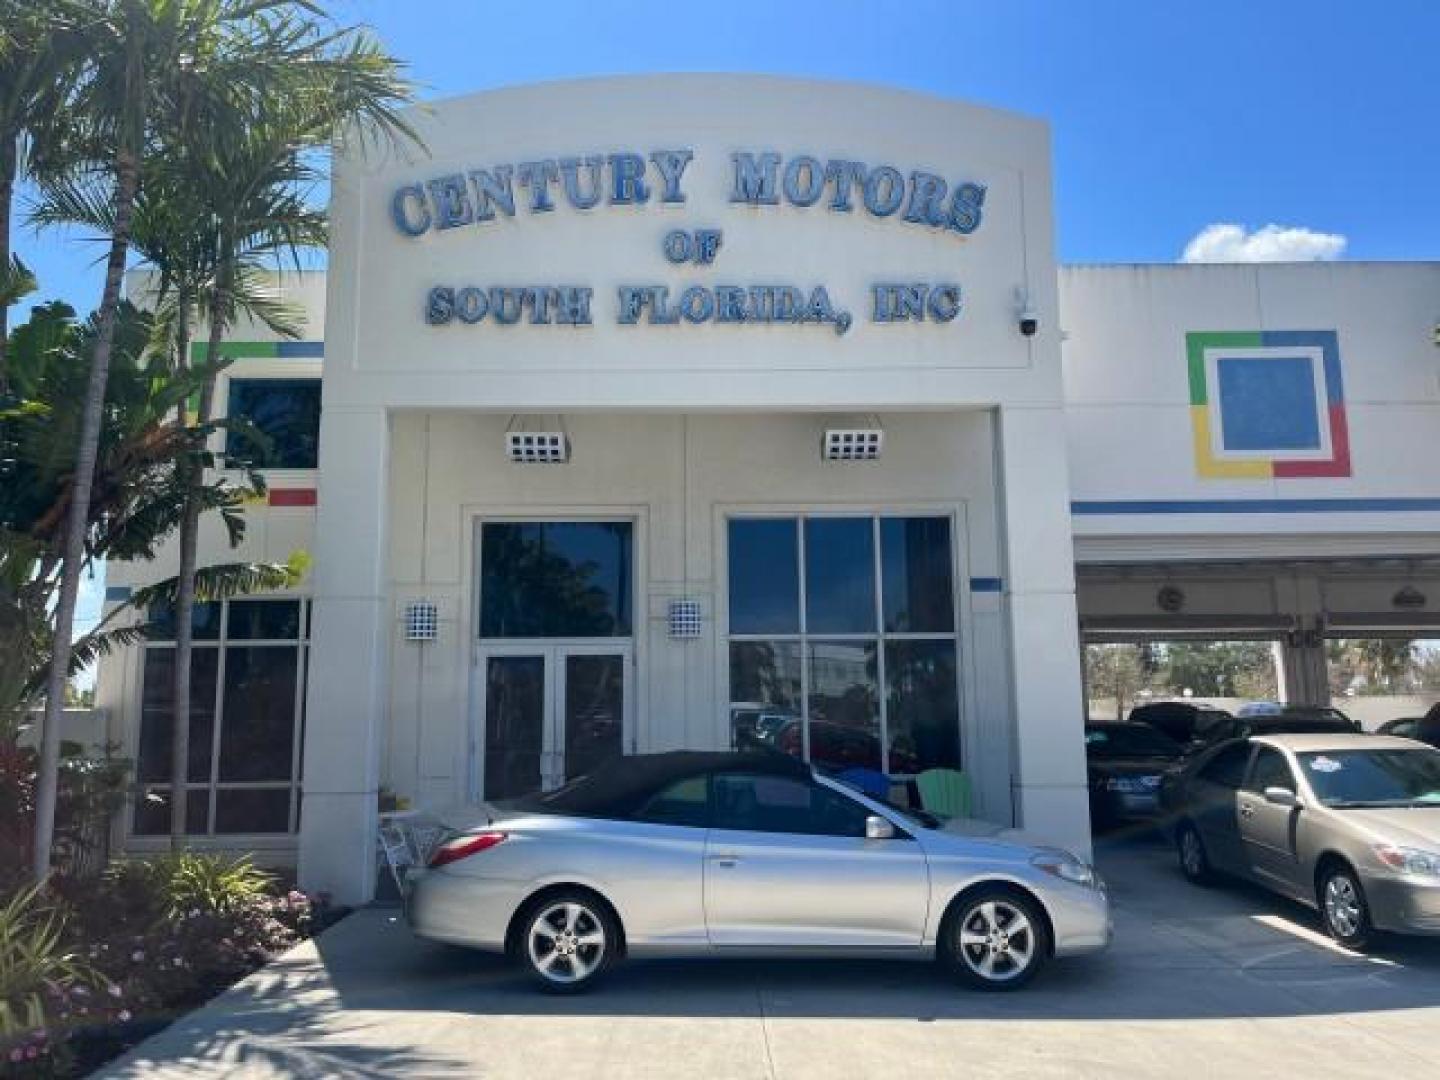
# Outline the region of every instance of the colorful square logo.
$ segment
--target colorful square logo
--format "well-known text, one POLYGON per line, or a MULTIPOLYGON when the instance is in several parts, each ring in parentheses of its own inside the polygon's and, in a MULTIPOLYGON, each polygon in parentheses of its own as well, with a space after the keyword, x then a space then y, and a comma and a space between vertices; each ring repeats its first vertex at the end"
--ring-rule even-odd
POLYGON ((1191 332, 1186 335, 1192 424, 1197 473, 1206 478, 1263 478, 1350 477, 1350 451, 1336 331, 1239 331, 1191 332))

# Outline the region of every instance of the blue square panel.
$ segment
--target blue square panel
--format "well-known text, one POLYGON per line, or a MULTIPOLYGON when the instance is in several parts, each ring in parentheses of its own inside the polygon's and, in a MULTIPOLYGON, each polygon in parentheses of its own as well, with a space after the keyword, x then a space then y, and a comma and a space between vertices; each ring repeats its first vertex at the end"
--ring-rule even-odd
POLYGON ((1216 364, 1223 449, 1228 452, 1271 452, 1317 450, 1323 446, 1312 359, 1304 356, 1275 356, 1271 357, 1219 357, 1216 364))

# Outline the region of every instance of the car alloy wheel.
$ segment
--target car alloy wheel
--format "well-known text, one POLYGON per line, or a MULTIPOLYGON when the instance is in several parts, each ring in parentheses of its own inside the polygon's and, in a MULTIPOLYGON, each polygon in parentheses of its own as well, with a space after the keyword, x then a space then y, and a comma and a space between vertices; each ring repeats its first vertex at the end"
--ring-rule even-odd
POLYGON ((1009 890, 995 889, 984 891, 966 900, 961 908, 949 919, 945 939, 945 957, 950 967, 971 985, 988 990, 1015 989, 1029 981, 1044 963, 1049 953, 1048 933, 1043 918, 1031 902, 1009 890))
POLYGON ((1350 948, 1361 948, 1370 935, 1370 923, 1368 909, 1361 886, 1351 871, 1342 868, 1334 870, 1325 877, 1321 889, 1321 903, 1326 929, 1336 941, 1350 948))
POLYGON ((1212 873, 1202 840, 1196 827, 1188 822, 1181 825, 1176 836, 1177 853, 1182 871, 1189 880, 1198 884, 1206 884, 1212 879, 1212 873))
POLYGON ((538 907, 528 921, 524 941, 524 953, 532 972, 547 988, 559 990, 576 990, 587 984, 603 971, 609 959, 611 938, 606 917, 595 905, 569 896, 551 900, 538 907))

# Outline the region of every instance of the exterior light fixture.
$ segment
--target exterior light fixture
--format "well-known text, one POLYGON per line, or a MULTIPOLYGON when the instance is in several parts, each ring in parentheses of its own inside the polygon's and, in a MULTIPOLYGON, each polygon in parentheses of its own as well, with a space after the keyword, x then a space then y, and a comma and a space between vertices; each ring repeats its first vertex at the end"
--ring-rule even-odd
POLYGON ((701 606, 698 600, 686 598, 670 600, 668 608, 668 618, 669 636, 673 639, 695 639, 701 637, 701 606))
POLYGON ((438 607, 433 601, 419 600, 407 604, 405 610, 405 636, 407 640, 420 642, 436 640, 438 635, 438 607))
POLYGON ((874 461, 880 458, 884 444, 884 432, 877 419, 866 426, 826 428, 823 433, 821 452, 822 459, 826 461, 874 461))
POLYGON ((562 424, 558 422, 542 429, 532 429, 513 418, 505 434, 505 451, 507 459, 516 464, 562 464, 568 462, 570 455, 570 442, 562 424))

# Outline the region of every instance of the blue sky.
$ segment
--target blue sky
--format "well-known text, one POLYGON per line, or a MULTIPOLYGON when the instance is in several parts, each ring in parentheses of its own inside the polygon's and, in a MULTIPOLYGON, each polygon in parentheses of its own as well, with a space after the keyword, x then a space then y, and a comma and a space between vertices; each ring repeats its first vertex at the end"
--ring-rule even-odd
MULTIPOLYGON (((788 0, 785 4, 719 0, 702 3, 553 0, 539 4, 503 4, 489 0, 331 0, 340 21, 370 23, 392 52, 408 61, 426 99, 505 85, 587 75, 674 71, 750 71, 884 83, 1021 111, 1050 121, 1053 137, 1059 253, 1065 262, 1174 261, 1188 249, 1195 258, 1336 257, 1363 259, 1440 258, 1440 80, 1435 77, 1440 8, 1437 0, 1389 0, 1368 4, 1318 0, 1211 0, 1203 4, 1140 0, 788 0)), ((21 228, 15 246, 42 279, 41 298, 61 296, 87 311, 100 295, 99 247, 72 235, 37 236, 21 228)), ((753 117, 758 139, 764 136, 764 116, 753 117)), ((85 602, 98 604, 98 581, 85 602)))
MULTIPOLYGON (((1050 121, 1054 148, 1059 253, 1065 262, 1174 261, 1197 234, 1217 222, 1238 225, 1243 233, 1213 234, 1201 254, 1219 258, 1282 254, 1373 259, 1440 258, 1440 80, 1435 77, 1440 5, 1433 0, 1387 0, 1370 5, 1320 0, 1217 0, 1195 5, 1151 0, 876 0, 789 0, 784 4, 723 0, 701 3, 555 0, 542 4, 503 4, 489 0, 331 0, 337 19, 370 24, 394 53, 408 61, 426 99, 497 86, 585 75, 689 70, 765 72, 884 83, 1018 110, 1050 121), (1249 236, 1269 224, 1323 234, 1321 240, 1297 234, 1249 236)), ((99 295, 98 246, 58 235, 36 237, 21 230, 17 248, 40 274, 44 295, 61 295, 87 309, 99 295)))

